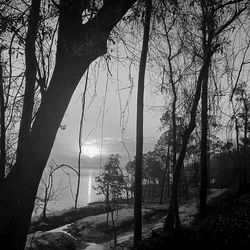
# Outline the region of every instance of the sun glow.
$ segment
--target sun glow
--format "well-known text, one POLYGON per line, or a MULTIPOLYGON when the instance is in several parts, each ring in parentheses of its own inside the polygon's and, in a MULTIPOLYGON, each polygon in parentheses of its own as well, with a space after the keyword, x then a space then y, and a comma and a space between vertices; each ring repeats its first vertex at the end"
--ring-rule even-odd
POLYGON ((92 158, 100 154, 100 152, 97 146, 93 145, 85 145, 83 148, 84 155, 88 156, 88 157, 92 158))

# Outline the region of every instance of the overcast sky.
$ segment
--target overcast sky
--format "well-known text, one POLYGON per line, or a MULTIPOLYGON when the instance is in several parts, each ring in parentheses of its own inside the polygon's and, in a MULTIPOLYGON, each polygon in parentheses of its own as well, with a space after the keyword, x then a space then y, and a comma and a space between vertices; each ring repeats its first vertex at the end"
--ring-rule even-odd
MULTIPOLYGON (((98 167, 100 160, 100 150, 104 159, 107 155, 119 153, 122 157, 121 162, 128 162, 128 152, 132 160, 135 154, 136 118, 137 77, 138 72, 136 68, 130 71, 130 76, 126 67, 111 67, 109 73, 104 69, 99 69, 99 75, 90 70, 89 77, 88 90, 86 96, 86 100, 85 119, 83 125, 83 140, 85 141, 83 147, 83 157, 89 167, 98 167), (106 102, 105 99, 105 91, 106 93, 106 102), (124 149, 125 144, 127 151, 124 149)), ((59 163, 64 163, 76 165, 78 152, 78 141, 79 125, 81 110, 81 95, 83 92, 85 81, 85 77, 83 77, 71 100, 70 104, 65 114, 62 125, 66 125, 66 130, 59 129, 50 158, 55 160, 59 163)), ((153 149, 154 145, 159 137, 160 118, 162 111, 163 99, 161 95, 156 95, 155 89, 150 79, 150 74, 147 72, 146 79, 145 98, 144 133, 144 152, 153 149)))

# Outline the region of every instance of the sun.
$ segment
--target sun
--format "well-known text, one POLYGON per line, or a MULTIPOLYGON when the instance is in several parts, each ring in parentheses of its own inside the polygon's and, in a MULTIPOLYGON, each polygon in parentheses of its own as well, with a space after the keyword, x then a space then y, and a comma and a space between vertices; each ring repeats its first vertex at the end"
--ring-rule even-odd
POLYGON ((83 148, 84 155, 88 156, 88 157, 92 158, 100 154, 100 152, 97 146, 93 145, 85 145, 83 148))

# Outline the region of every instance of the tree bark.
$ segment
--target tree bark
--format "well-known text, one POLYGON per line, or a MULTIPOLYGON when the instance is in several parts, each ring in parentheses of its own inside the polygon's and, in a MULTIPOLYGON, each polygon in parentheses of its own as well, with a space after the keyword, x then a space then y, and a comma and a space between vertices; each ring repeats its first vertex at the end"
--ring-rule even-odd
POLYGON ((185 128, 180 152, 176 165, 174 169, 173 178, 172 190, 170 202, 168 212, 168 214, 164 224, 164 229, 168 231, 168 230, 172 230, 175 227, 179 227, 180 224, 178 206, 178 191, 179 179, 181 174, 181 170, 185 156, 187 148, 187 146, 190 136, 196 125, 196 113, 198 104, 200 99, 202 80, 207 68, 209 67, 210 62, 212 55, 210 55, 210 57, 204 63, 200 71, 200 73, 197 82, 196 90, 193 101, 191 112, 191 116, 190 121, 187 127, 185 128))
POLYGON ((174 76, 172 64, 172 59, 173 59, 171 43, 169 38, 169 34, 166 27, 165 22, 163 19, 164 23, 165 29, 168 47, 168 55, 167 59, 168 63, 169 71, 170 82, 173 96, 172 105, 171 115, 172 125, 172 134, 173 152, 173 158, 172 160, 173 168, 176 164, 177 146, 177 135, 176 116, 176 107, 177 97, 176 88, 176 84, 174 80, 174 76))
POLYGON ((167 154, 165 165, 163 176, 162 182, 161 184, 160 199, 159 204, 162 205, 163 203, 163 198, 164 188, 166 176, 167 170, 169 167, 170 150, 170 149, 169 145, 168 147, 167 154))
MULTIPOLYGON (((176 119, 176 108, 177 96, 176 89, 173 77, 173 72, 171 60, 171 53, 170 53, 168 57, 168 61, 170 72, 170 78, 171 86, 173 94, 172 108, 171 112, 172 126, 172 133, 173 151, 173 166, 174 168, 176 164, 177 146, 177 136, 176 119)), ((171 47, 170 42, 168 36, 167 37, 169 49, 171 51, 171 47)))
MULTIPOLYGON (((52 77, 51 81, 39 108, 29 134, 28 139, 25 138, 25 148, 23 153, 9 174, 5 179, 0 191, 0 238, 1 244, 6 246, 6 249, 11 249, 20 250, 24 248, 37 190, 42 173, 45 167, 55 139, 56 134, 71 97, 77 85, 85 71, 94 60, 106 52, 106 43, 111 30, 123 16, 136 0, 129 0, 125 1, 121 0, 112 1, 105 1, 103 6, 92 20, 82 25, 82 20, 81 13, 78 6, 68 9, 61 5, 60 10, 56 60, 55 68, 52 77)), ((76 4, 81 4, 78 0, 76 4)))
POLYGON ((242 187, 242 177, 241 164, 240 155, 239 138, 239 126, 237 117, 235 117, 235 129, 236 141, 237 161, 237 165, 238 181, 238 192, 241 193, 242 187))
POLYGON ((244 152, 243 169, 242 183, 243 183, 241 192, 244 193, 246 192, 247 178, 247 147, 248 139, 247 135, 248 129, 248 106, 247 101, 244 97, 243 102, 244 100, 244 142, 243 147, 244 152))
POLYGON ((143 146, 143 105, 144 87, 144 83, 146 64, 149 39, 150 22, 151 16, 152 0, 146 0, 146 15, 144 24, 144 28, 143 41, 140 61, 139 74, 138 84, 137 103, 137 116, 136 139, 136 157, 135 180, 134 204, 134 242, 136 246, 141 239, 142 229, 142 215, 141 211, 142 195, 142 168, 143 146))
POLYGON ((199 214, 201 218, 207 217, 206 216, 206 210, 207 190, 208 186, 207 161, 207 143, 208 123, 207 121, 208 117, 207 113, 208 105, 208 78, 209 66, 205 71, 203 79, 202 90, 202 98, 201 96, 202 108, 201 121, 202 129, 201 134, 202 132, 201 139, 201 160, 200 165, 201 163, 201 169, 200 174, 201 174, 200 195, 199 214))
POLYGON ((86 74, 86 77, 84 90, 82 96, 82 100, 81 115, 79 127, 78 142, 78 150, 79 148, 78 157, 78 165, 77 182, 77 186, 75 200, 74 208, 77 209, 78 199, 80 187, 81 173, 81 163, 82 145, 83 145, 82 140, 82 134, 83 122, 85 110, 85 98, 87 89, 88 81, 89 68, 86 74))
POLYGON ((5 134, 5 108, 4 95, 3 76, 3 71, 2 58, 1 56, 2 52, 2 48, 0 48, 0 189, 2 184, 5 176, 6 155, 6 146, 5 139, 6 141, 5 134))
POLYGON ((41 0, 32 0, 30 12, 28 20, 28 29, 25 41, 25 62, 26 66, 25 75, 25 79, 26 79, 24 96, 22 114, 20 125, 18 142, 17 151, 17 161, 21 161, 24 156, 24 152, 26 145, 30 132, 32 120, 33 112, 34 101, 36 78, 37 69, 36 50, 35 44, 37 36, 39 19, 39 17, 41 0))
POLYGON ((201 99, 202 104, 201 125, 202 129, 201 133, 201 162, 200 171, 201 177, 199 203, 199 216, 202 218, 206 217, 206 210, 207 192, 208 185, 207 162, 207 152, 208 144, 207 146, 208 139, 207 141, 208 131, 208 116, 207 112, 208 108, 208 79, 209 69, 211 58, 207 55, 211 54, 212 49, 212 41, 215 35, 215 18, 213 10, 210 9, 205 1, 202 1, 201 4, 203 18, 202 23, 202 38, 203 60, 207 61, 208 59, 209 64, 204 73, 203 79, 202 90, 202 101, 201 99))
POLYGON ((46 214, 47 210, 48 197, 49 199, 48 194, 48 188, 46 185, 45 187, 44 202, 42 214, 42 220, 45 221, 47 220, 47 212, 46 214))

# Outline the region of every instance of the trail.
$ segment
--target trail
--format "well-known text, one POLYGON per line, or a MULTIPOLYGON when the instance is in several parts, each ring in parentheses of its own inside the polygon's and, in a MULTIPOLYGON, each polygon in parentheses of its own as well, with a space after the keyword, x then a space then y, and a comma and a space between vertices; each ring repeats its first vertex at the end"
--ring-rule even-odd
MULTIPOLYGON (((106 250, 110 249, 123 250, 129 249, 129 247, 133 245, 133 208, 122 208, 119 212, 116 223, 118 236, 117 239, 117 246, 113 247, 113 240, 107 240, 111 239, 112 235, 107 233, 106 228, 102 226, 106 223, 106 214, 102 214, 95 216, 91 216, 78 220, 73 223, 62 226, 46 232, 43 232, 51 234, 52 239, 54 234, 63 233, 67 235, 67 237, 76 240, 80 243, 76 250, 106 250)), ((153 204, 144 205, 143 211, 144 215, 148 218, 143 220, 143 233, 142 238, 146 238, 150 236, 153 230, 158 230, 164 227, 165 216, 161 216, 162 213, 166 214, 168 204, 161 205, 153 204)), ((182 225, 189 225, 197 212, 197 199, 193 198, 180 204, 179 212, 182 225)), ((219 190, 212 190, 210 195, 208 197, 208 202, 225 192, 224 188, 219 190)))

